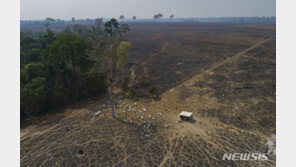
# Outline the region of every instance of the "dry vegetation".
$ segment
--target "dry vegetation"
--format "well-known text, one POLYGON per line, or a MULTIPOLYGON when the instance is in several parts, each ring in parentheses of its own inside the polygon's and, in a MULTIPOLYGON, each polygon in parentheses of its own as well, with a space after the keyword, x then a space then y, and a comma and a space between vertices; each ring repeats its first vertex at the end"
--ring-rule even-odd
POLYGON ((196 24, 188 23, 182 25, 174 23, 166 24, 159 23, 143 24, 131 25, 131 31, 128 36, 134 47, 130 63, 125 75, 131 74, 133 79, 132 88, 137 92, 138 98, 123 98, 118 96, 116 109, 118 120, 111 120, 109 106, 104 97, 98 97, 80 102, 64 108, 60 112, 39 118, 33 123, 27 120, 30 124, 22 123, 23 127, 21 131, 21 166, 187 166, 275 166, 275 156, 270 157, 269 161, 222 161, 223 153, 228 152, 257 152, 262 153, 266 151, 266 140, 271 139, 270 134, 275 134, 275 46, 275 25, 245 25, 209 23, 196 24), (139 97, 146 96, 147 89, 152 83, 159 88, 161 95, 159 100, 149 100, 139 97), (178 123, 178 113, 183 109, 194 113, 195 123, 182 122, 178 123))
POLYGON ((222 61, 254 45, 258 42, 267 38, 275 34, 275 25, 247 25, 249 24, 240 25, 228 23, 188 23, 146 23, 130 25, 131 30, 127 36, 133 46, 130 62, 126 75, 131 75, 135 90, 142 92, 137 94, 142 97, 144 93, 140 90, 146 89, 152 84, 157 85, 159 89, 163 92, 200 73, 204 70, 209 68, 214 62, 222 61))

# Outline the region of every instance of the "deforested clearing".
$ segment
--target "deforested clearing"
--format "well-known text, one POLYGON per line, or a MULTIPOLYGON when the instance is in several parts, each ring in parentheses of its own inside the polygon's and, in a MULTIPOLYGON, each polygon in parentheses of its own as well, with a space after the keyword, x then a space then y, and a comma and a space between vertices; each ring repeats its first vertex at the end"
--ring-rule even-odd
POLYGON ((275 156, 271 155, 267 161, 223 161, 223 153, 265 153, 269 144, 275 142, 273 137, 276 133, 276 49, 275 24, 203 23, 180 22, 172 23, 152 22, 145 23, 129 23, 129 32, 123 35, 132 45, 129 60, 126 66, 118 71, 118 75, 129 78, 128 90, 125 94, 119 89, 114 89, 114 105, 116 118, 112 118, 110 111, 110 101, 107 93, 85 99, 52 111, 40 116, 32 116, 21 121, 21 166, 173 166, 275 166, 275 156), (187 111, 193 113, 194 121, 179 121, 181 111, 187 111))

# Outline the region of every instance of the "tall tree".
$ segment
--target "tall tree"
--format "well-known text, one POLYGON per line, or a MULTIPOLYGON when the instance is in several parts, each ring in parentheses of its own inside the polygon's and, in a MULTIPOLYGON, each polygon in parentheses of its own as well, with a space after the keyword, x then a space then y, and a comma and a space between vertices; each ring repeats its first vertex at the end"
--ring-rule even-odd
POLYGON ((49 22, 45 22, 44 27, 48 30, 50 26, 50 23, 49 22))
POLYGON ((160 19, 164 16, 160 13, 158 15, 157 13, 157 18, 160 19))
POLYGON ((160 12, 159 14, 155 14, 153 17, 153 19, 157 20, 162 18, 163 16, 160 12))
POLYGON ((124 15, 120 15, 119 19, 123 22, 124 18, 125 18, 124 15))
POLYGON ((32 115, 38 114, 60 106, 74 102, 83 98, 93 96, 106 90, 106 73, 97 69, 102 69, 100 64, 89 59, 88 50, 91 49, 89 40, 84 40, 81 36, 89 37, 88 33, 93 35, 92 30, 84 27, 80 27, 83 33, 75 35, 76 33, 72 32, 70 28, 67 32, 56 36, 50 30, 46 33, 34 34, 26 34, 22 33, 21 44, 21 77, 20 75, 21 83, 20 82, 21 90, 21 118, 32 115), (87 35, 83 34, 86 32, 87 35))
POLYGON ((45 75, 44 66, 42 63, 38 62, 39 63, 30 63, 26 65, 22 70, 21 68, 21 90, 20 94, 21 100, 21 117, 29 116, 35 114, 37 114, 41 112, 43 107, 44 106, 47 92, 46 87, 47 89, 45 75))
POLYGON ((104 37, 101 41, 97 42, 92 53, 92 57, 97 61, 102 64, 104 69, 107 73, 107 78, 108 92, 110 101, 111 113, 112 117, 115 118, 114 100, 113 95, 113 91, 115 84, 118 80, 116 73, 118 69, 119 68, 123 66, 127 63, 128 55, 129 50, 132 48, 131 44, 128 42, 123 41, 122 34, 129 30, 127 25, 125 25, 125 24, 119 27, 118 21, 114 18, 104 24, 105 27, 104 32, 105 32, 104 37))
MULTIPOLYGON (((74 74, 78 73, 77 72, 77 66, 79 69, 79 71, 84 71, 87 66, 88 61, 87 60, 87 56, 86 51, 88 46, 85 40, 75 35, 71 34, 62 34, 58 36, 57 35, 56 39, 48 48, 50 52, 49 58, 51 57, 59 61, 65 61, 65 63, 69 63, 70 64, 74 74)), ((53 62, 50 64, 54 64, 53 62)))
POLYGON ((57 36, 55 40, 50 44, 44 52, 43 58, 50 77, 48 81, 52 81, 51 86, 52 86, 54 99, 56 104, 67 103, 73 101, 67 98, 72 95, 72 98, 79 98, 73 95, 79 95, 78 90, 79 92, 78 86, 80 82, 79 78, 86 72, 90 65, 90 61, 87 59, 88 57, 86 53, 88 46, 84 39, 72 34, 62 34, 57 36))
POLYGON ((98 36, 101 35, 102 31, 101 32, 101 27, 103 23, 103 18, 97 18, 95 21, 95 25, 93 29, 96 35, 94 36, 98 36))
POLYGON ((50 23, 55 22, 55 20, 51 18, 46 18, 45 21, 45 25, 44 25, 46 28, 48 30, 50 26, 50 23))
POLYGON ((135 20, 138 18, 135 16, 133 16, 132 19, 135 20))
MULTIPOLYGON (((47 18, 45 20, 50 22, 54 22, 56 21, 52 18, 47 18)), ((58 20, 59 20, 59 19, 58 18, 58 20)))
POLYGON ((36 59, 35 55, 32 60, 32 54, 33 49, 38 49, 38 41, 31 37, 24 37, 20 42, 20 64, 21 68, 25 66, 27 64, 34 61, 36 59))

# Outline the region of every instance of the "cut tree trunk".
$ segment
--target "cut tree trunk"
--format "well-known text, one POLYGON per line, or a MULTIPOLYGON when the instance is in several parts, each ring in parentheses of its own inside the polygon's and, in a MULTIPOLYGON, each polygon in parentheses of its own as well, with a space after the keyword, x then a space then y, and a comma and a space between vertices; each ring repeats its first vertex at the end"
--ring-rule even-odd
POLYGON ((109 94, 110 102, 111 114, 112 118, 115 118, 114 101, 113 96, 112 86, 109 86, 109 92, 108 90, 109 94))
POLYGON ((111 113, 112 118, 115 118, 115 112, 114 105, 113 92, 113 88, 112 90, 113 83, 112 74, 109 70, 108 78, 109 82, 109 86, 108 90, 110 103, 111 113))

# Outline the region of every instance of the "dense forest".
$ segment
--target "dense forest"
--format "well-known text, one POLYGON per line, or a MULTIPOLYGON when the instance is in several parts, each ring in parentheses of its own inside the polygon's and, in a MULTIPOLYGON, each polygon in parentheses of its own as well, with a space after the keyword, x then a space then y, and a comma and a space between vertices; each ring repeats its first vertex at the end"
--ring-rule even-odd
MULTIPOLYGON (((150 18, 145 18, 145 19, 134 16, 131 18, 125 18, 122 14, 119 18, 121 21, 126 23, 133 24, 137 22, 143 22, 141 23, 148 22, 155 22, 157 19, 157 22, 217 22, 232 23, 263 24, 275 24, 276 22, 276 17, 220 17, 198 18, 179 18, 173 15, 169 15, 165 16, 160 13, 156 14, 150 18)), ((70 20, 55 19, 49 18, 44 19, 46 20, 21 20, 20 24, 21 26, 21 30, 26 31, 24 30, 38 31, 43 30, 46 28, 43 26, 49 22, 51 26, 51 29, 55 31, 61 31, 70 24, 77 24, 87 26, 92 26, 95 20, 93 19, 77 19, 73 18, 70 20)), ((105 22, 109 20, 106 18, 101 18, 105 22)))
POLYGON ((56 33, 50 29, 50 20, 48 20, 44 26, 48 29, 44 32, 39 32, 21 31, 20 40, 20 46, 21 50, 20 55, 20 85, 21 89, 20 94, 20 111, 21 119, 34 115, 45 113, 45 112, 70 103, 105 92, 108 87, 112 88, 113 82, 109 81, 120 81, 115 74, 116 69, 126 63, 129 49, 131 49, 131 43, 123 41, 124 37, 122 34, 129 30, 128 25, 124 24, 120 25, 115 18, 104 23, 102 19, 95 19, 93 26, 85 26, 77 24, 68 25, 62 32, 56 33))

